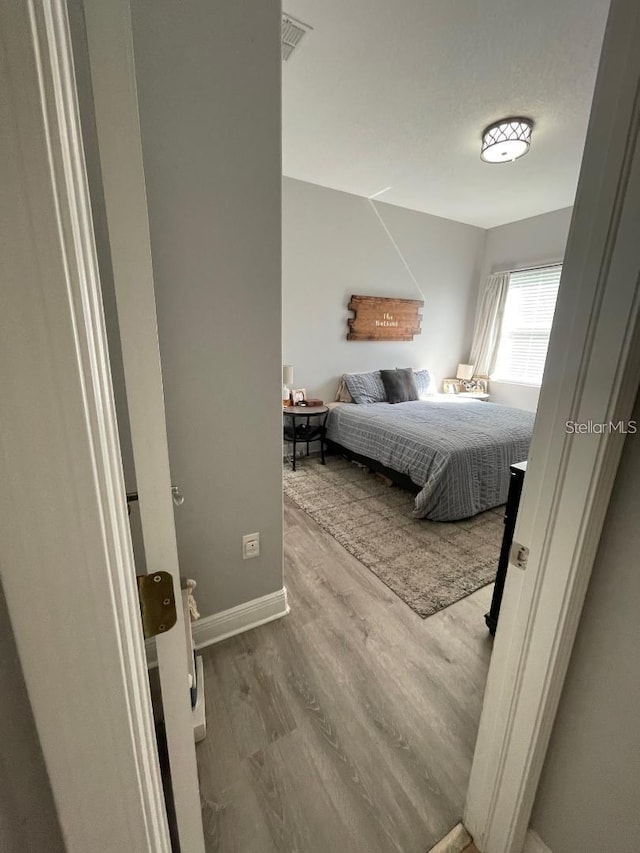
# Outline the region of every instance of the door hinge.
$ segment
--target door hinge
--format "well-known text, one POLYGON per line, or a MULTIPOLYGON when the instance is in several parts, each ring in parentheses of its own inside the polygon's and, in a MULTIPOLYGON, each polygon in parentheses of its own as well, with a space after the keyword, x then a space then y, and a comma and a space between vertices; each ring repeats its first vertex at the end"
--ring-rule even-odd
POLYGON ((176 624, 177 616, 172 575, 164 571, 136 576, 143 631, 145 639, 164 633, 176 624))
POLYGON ((529 548, 526 547, 517 542, 513 542, 510 552, 510 562, 517 567, 522 569, 526 569, 529 555, 529 548))

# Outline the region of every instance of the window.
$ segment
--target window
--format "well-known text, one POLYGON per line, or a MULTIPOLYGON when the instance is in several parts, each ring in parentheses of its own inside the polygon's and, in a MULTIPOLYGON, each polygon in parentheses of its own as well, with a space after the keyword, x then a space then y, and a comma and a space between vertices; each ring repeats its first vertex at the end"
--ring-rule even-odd
POLYGON ((492 379, 539 385, 542 379, 557 296, 562 264, 514 272, 510 274, 509 284, 495 369, 492 375, 492 379))

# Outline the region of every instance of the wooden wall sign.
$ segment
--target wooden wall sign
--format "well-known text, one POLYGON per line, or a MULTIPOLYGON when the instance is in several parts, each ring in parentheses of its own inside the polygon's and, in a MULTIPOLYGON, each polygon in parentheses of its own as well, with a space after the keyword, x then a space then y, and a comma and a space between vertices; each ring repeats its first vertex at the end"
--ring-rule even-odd
POLYGON ((348 319, 349 330, 346 340, 363 341, 412 341, 414 336, 421 333, 421 328, 423 301, 418 300, 352 295, 348 308, 355 313, 353 319, 348 319))

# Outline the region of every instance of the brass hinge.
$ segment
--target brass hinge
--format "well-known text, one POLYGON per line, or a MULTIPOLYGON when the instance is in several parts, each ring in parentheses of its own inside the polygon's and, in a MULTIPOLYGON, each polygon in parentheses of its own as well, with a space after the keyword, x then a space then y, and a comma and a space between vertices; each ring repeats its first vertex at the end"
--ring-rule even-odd
POLYGON ((164 633, 176 624, 177 616, 172 575, 164 571, 136 576, 143 631, 145 639, 164 633))

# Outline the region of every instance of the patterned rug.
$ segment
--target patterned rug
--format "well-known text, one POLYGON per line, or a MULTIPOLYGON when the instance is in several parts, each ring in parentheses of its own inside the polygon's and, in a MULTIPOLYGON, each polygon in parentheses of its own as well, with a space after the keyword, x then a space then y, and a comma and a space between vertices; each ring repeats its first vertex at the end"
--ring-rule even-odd
POLYGON ((445 608, 494 580, 502 537, 504 508, 493 509, 466 520, 448 523, 414 519, 412 513, 414 498, 410 492, 395 486, 391 487, 366 469, 338 457, 328 457, 326 466, 322 466, 316 458, 308 457, 298 463, 296 472, 284 466, 284 492, 345 548, 376 575, 421 617, 425 618, 445 608))

